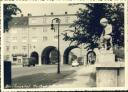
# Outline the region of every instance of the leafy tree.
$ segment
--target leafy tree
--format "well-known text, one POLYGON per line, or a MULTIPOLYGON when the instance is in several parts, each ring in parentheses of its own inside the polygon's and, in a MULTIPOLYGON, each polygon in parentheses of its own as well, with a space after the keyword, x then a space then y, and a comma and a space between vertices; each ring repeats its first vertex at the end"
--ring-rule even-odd
POLYGON ((64 34, 64 40, 67 41, 75 42, 75 45, 86 44, 88 49, 93 49, 97 47, 98 47, 98 39, 100 38, 101 34, 103 31, 103 29, 100 24, 100 19, 105 17, 105 19, 106 17, 111 25, 112 23, 113 29, 113 34, 112 36, 113 40, 113 44, 115 45, 124 46, 124 4, 120 3, 121 4, 116 4, 94 3, 96 4, 92 3, 93 4, 88 3, 90 4, 82 4, 86 7, 83 9, 79 9, 79 11, 77 13, 77 19, 71 26, 71 27, 75 27, 75 31, 73 31, 73 36, 68 36, 66 32, 66 34, 64 34))
POLYGON ((57 49, 53 49, 50 53, 51 55, 50 56, 50 60, 52 64, 54 64, 58 62, 58 53, 57 49))
POLYGON ((21 10, 14 4, 4 4, 3 8, 4 10, 3 9, 4 13, 4 32, 5 32, 9 30, 8 25, 12 18, 12 15, 17 15, 18 12, 22 13, 21 12, 21 10))

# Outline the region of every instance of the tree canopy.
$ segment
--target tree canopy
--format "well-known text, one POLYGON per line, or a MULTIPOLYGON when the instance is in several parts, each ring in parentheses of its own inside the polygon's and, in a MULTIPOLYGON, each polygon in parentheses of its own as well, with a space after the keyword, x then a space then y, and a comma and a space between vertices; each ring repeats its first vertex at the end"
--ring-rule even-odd
POLYGON ((4 15, 3 19, 4 17, 4 32, 8 31, 9 30, 8 25, 12 18, 12 15, 17 15, 18 12, 22 12, 21 11, 15 4, 4 4, 3 8, 4 10, 3 9, 4 15))
POLYGON ((77 46, 81 44, 87 44, 88 49, 93 49, 97 47, 98 47, 98 39, 100 36, 103 30, 103 29, 100 24, 100 19, 103 18, 107 18, 110 24, 112 24, 113 30, 113 34, 112 36, 113 40, 113 44, 115 45, 124 46, 124 4, 121 3, 117 4, 95 3, 90 3, 88 4, 82 4, 86 7, 83 9, 79 9, 77 13, 77 19, 71 26, 71 27, 75 27, 76 31, 75 29, 73 33, 74 34, 73 36, 69 36, 65 34, 64 35, 64 40, 67 41, 75 42, 75 46, 76 44, 77 46))

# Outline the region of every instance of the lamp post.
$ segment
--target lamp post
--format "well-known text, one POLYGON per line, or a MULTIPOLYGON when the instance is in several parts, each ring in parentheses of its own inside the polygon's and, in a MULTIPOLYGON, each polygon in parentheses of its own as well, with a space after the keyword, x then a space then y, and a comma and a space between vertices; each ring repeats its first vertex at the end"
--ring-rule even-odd
POLYGON ((57 73, 60 74, 60 62, 59 49, 59 42, 60 44, 59 37, 59 31, 60 23, 60 19, 58 18, 54 18, 53 20, 52 18, 51 29, 55 31, 55 27, 53 26, 56 24, 53 23, 55 20, 58 25, 58 62, 57 73))
POLYGON ((28 57, 27 57, 29 61, 29 48, 30 50, 29 46, 30 48, 29 40, 30 42, 29 35, 29 25, 28 28, 28 50, 27 54, 28 52, 28 57))

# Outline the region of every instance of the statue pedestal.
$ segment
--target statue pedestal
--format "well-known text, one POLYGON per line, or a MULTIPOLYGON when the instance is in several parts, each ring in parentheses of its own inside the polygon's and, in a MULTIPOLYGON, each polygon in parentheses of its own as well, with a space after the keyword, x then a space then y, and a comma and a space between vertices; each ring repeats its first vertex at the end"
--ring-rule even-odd
POLYGON ((115 56, 112 51, 100 50, 99 50, 97 54, 97 62, 95 66, 96 66, 96 86, 99 87, 124 87, 125 82, 124 78, 125 80, 124 69, 124 62, 115 62, 115 56))
POLYGON ((125 76, 124 63, 115 62, 115 63, 110 64, 106 63, 102 64, 104 63, 100 64, 97 64, 96 67, 96 86, 99 87, 124 87, 125 85, 125 76))
POLYGON ((115 62, 115 54, 114 56, 113 51, 100 50, 97 55, 97 63, 111 63, 115 62))

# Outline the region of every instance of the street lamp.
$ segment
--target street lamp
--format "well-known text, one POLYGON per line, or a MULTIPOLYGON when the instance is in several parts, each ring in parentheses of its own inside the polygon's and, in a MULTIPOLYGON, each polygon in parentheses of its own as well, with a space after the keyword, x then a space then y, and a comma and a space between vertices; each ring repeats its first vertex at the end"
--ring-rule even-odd
POLYGON ((51 29, 54 30, 55 33, 55 28, 54 25, 56 24, 53 23, 55 20, 58 25, 58 63, 57 72, 59 75, 60 71, 60 62, 59 49, 59 41, 60 43, 59 38, 59 31, 60 23, 60 19, 58 18, 54 18, 53 20, 52 18, 51 29))

